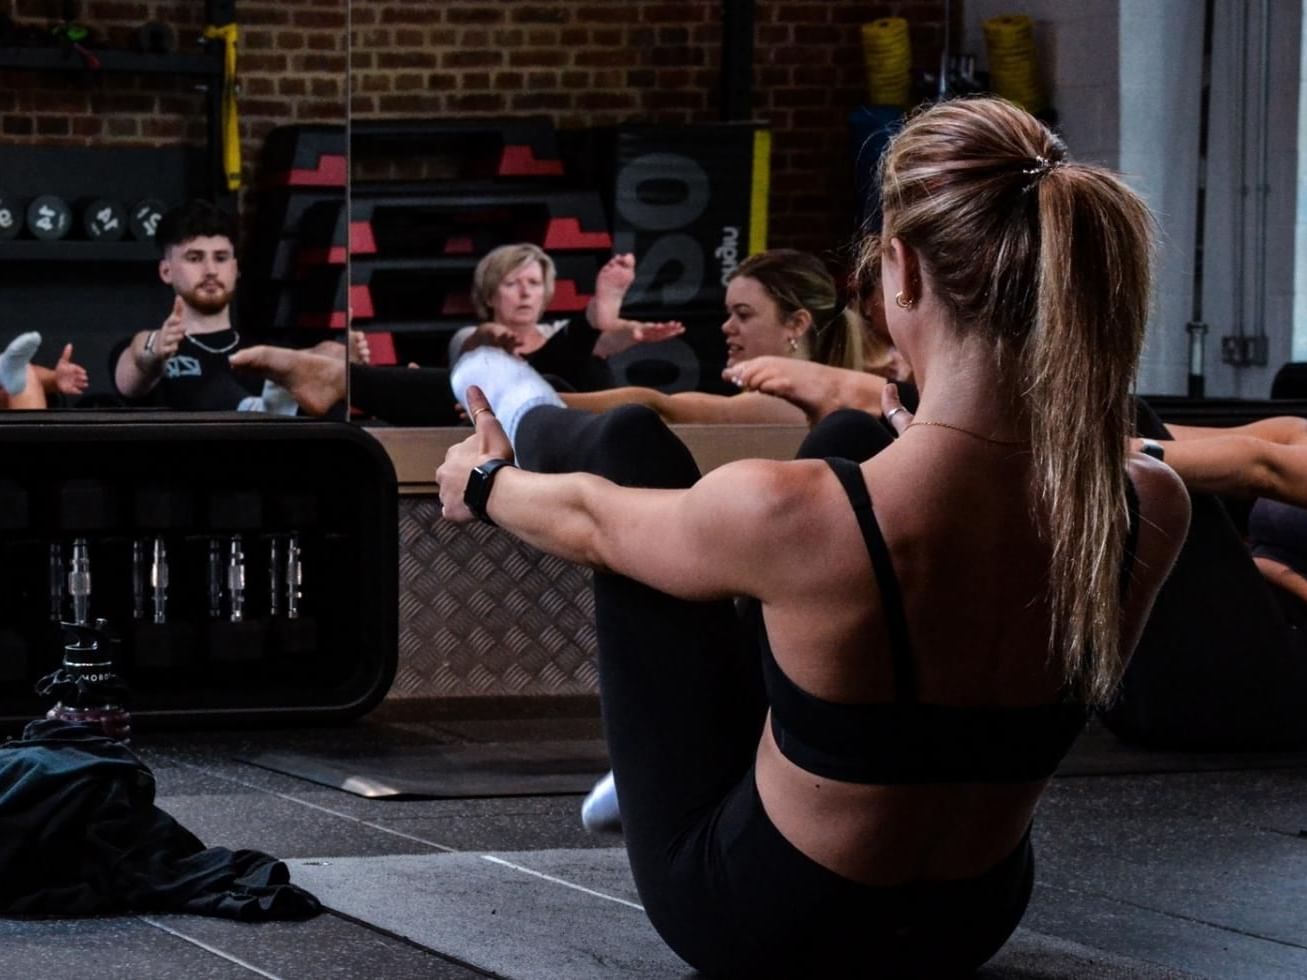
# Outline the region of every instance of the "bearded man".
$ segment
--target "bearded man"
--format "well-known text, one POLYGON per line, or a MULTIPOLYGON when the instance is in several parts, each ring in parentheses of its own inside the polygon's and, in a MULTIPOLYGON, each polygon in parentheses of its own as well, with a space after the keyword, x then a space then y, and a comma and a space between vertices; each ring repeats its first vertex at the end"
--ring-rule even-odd
POLYGON ((207 201, 196 200, 165 213, 157 225, 155 240, 161 254, 158 270, 161 281, 172 286, 176 295, 170 314, 157 329, 140 331, 111 354, 114 384, 125 399, 181 410, 238 410, 293 414, 297 408, 287 392, 274 385, 265 385, 260 396, 245 386, 233 371, 228 357, 241 346, 241 336, 231 323, 230 309, 238 276, 238 267, 234 244, 237 238, 234 216, 207 201))

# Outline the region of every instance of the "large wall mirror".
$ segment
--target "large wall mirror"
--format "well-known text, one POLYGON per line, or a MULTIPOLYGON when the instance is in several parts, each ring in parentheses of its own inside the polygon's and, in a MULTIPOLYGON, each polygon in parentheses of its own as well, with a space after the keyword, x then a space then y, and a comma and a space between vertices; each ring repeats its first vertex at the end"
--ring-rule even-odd
MULTIPOLYGON (((345 358, 346 293, 347 0, 158 0, 149 4, 98 5, 68 0, 21 2, 0 23, 0 118, 6 144, 0 156, 0 325, 0 345, 38 331, 40 347, 25 337, 0 364, 5 402, 23 408, 14 358, 32 357, 40 392, 52 407, 115 407, 125 404, 204 410, 258 408, 288 414, 298 411, 285 387, 266 384, 267 376, 284 379, 285 363, 264 357, 235 374, 226 366, 230 354, 260 344, 345 358), (162 268, 156 233, 169 211, 199 199, 236 216, 232 256, 217 235, 201 235, 162 268), (124 400, 118 368, 124 346, 133 336, 155 356, 139 358, 141 388, 124 400), (64 360, 86 369, 80 377, 64 360)), ((189 215, 180 227, 213 232, 212 216, 189 215)))
POLYGON ((465 346, 485 342, 513 346, 563 391, 583 394, 632 384, 661 392, 727 392, 719 374, 728 354, 721 328, 727 276, 744 256, 765 246, 770 144, 747 101, 727 106, 722 84, 730 36, 735 64, 751 72, 752 2, 652 8, 572 2, 522 6, 484 0, 421 10, 381 0, 352 0, 350 298, 354 325, 367 340, 372 365, 350 369, 351 403, 359 420, 408 425, 456 423, 444 372, 465 346), (629 252, 636 261, 613 268, 610 257, 629 252), (732 9, 745 19, 727 25, 732 9))

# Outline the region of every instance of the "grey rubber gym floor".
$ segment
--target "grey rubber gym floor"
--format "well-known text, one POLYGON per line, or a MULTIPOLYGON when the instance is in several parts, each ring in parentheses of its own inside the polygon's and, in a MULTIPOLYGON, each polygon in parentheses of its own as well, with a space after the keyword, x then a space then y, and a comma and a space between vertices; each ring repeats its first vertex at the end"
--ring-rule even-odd
MULTIPOLYGON (((370 800, 239 762, 236 756, 334 746, 382 750, 388 745, 587 737, 600 731, 593 703, 486 702, 473 712, 447 705, 389 704, 347 728, 213 733, 145 733, 135 745, 158 777, 159 803, 208 844, 261 849, 288 860, 294 880, 315 892, 332 911, 307 922, 250 925, 184 915, 30 921, 0 919, 0 978, 367 978, 690 978, 694 973, 663 947, 642 914, 618 838, 590 836, 578 827, 579 795, 449 800, 370 800)), ((989 978, 1307 977, 1307 756, 1194 758, 1131 752, 1099 728, 1090 728, 1074 751, 1065 770, 1092 774, 1058 776, 1041 806, 1034 833, 1039 861, 1035 894, 1021 930, 979 976, 989 978)))

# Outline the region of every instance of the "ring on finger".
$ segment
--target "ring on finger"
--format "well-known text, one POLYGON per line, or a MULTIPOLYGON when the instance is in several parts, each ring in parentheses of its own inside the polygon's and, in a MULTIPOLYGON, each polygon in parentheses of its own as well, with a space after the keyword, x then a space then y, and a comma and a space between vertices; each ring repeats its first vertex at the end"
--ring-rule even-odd
POLYGON ((906 407, 900 405, 886 413, 884 417, 886 422, 891 422, 895 415, 901 412, 905 412, 907 411, 906 407))

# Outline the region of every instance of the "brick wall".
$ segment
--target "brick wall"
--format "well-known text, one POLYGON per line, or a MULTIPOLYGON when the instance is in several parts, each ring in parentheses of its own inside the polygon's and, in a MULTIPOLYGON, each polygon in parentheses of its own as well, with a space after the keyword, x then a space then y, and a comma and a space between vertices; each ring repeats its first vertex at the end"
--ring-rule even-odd
MULTIPOLYGON (((204 97, 195 90, 196 79, 154 75, 0 70, 0 137, 4 142, 73 146, 152 146, 177 143, 203 144, 206 138, 204 97)), ((295 122, 345 122, 347 0, 238 0, 240 112, 244 172, 248 181, 252 177, 264 135, 275 126, 295 122)), ((126 48, 136 27, 148 20, 159 20, 175 27, 180 52, 197 53, 203 24, 203 0, 84 0, 80 20, 93 30, 92 47, 126 48)), ((49 15, 62 7, 58 0, 12 0, 12 18, 18 26, 41 31, 56 23, 49 15)))
MULTIPOLYGON (((720 6, 708 0, 237 0, 241 33, 241 128, 247 179, 252 175, 263 136, 277 124, 344 120, 347 15, 351 22, 352 110, 357 118, 418 115, 548 114, 565 129, 635 120, 672 124, 716 120, 720 67, 720 6)), ((859 24, 895 13, 910 19, 916 66, 933 67, 941 39, 943 0, 894 0, 865 4, 849 0, 756 0, 754 111, 774 132, 771 245, 816 249, 838 246, 852 231, 851 170, 845 116, 864 96, 859 24)), ((203 101, 190 80, 153 76, 56 74, 0 71, 0 136, 4 141, 73 145, 147 145, 204 139, 203 101)), ((127 45, 132 29, 149 18, 175 25, 184 50, 195 50, 204 8, 200 0, 84 0, 82 17, 108 46, 127 45)), ((49 27, 55 0, 12 0, 13 19, 22 26, 49 27)))
MULTIPOLYGON (((384 0, 352 0, 351 109, 354 118, 445 115, 547 114, 563 129, 637 120, 671 124, 718 120, 721 33, 720 5, 712 0, 539 0, 443 0, 439 4, 384 0)), ((861 55, 860 24, 886 15, 909 18, 916 67, 936 66, 942 41, 944 0, 861 3, 850 0, 756 0, 753 83, 755 115, 774 130, 770 245, 826 250, 846 242, 853 226, 852 175, 846 117, 865 97, 865 75, 861 55)))

